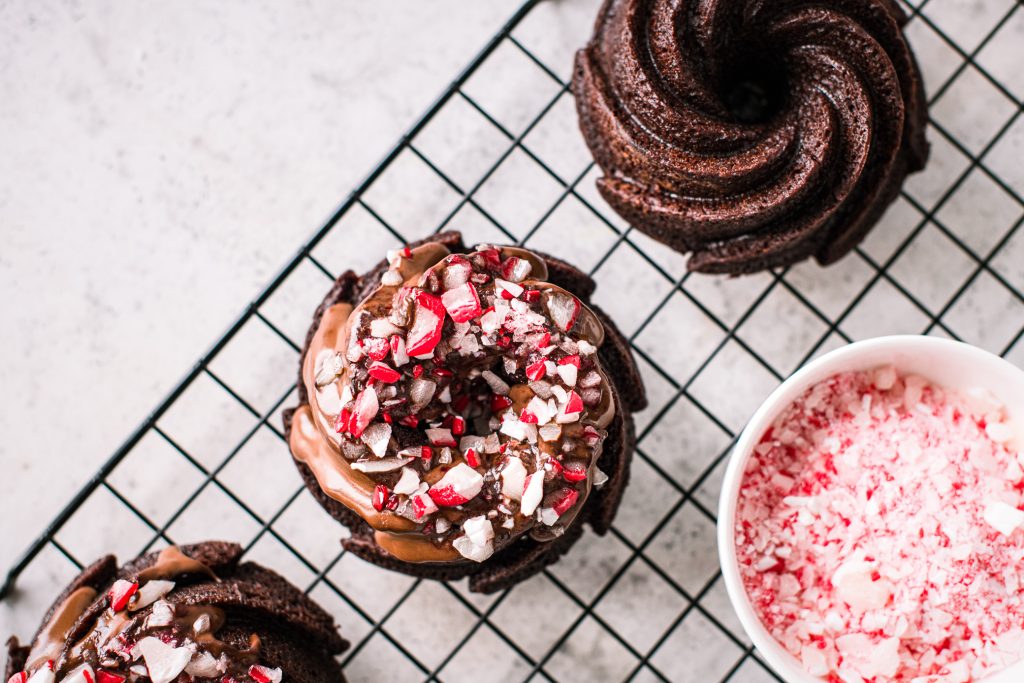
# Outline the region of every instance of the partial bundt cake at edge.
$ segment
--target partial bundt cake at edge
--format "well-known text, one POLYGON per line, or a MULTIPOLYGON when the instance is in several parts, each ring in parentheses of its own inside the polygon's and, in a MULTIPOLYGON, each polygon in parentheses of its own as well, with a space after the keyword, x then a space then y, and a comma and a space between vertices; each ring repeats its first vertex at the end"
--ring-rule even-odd
POLYGON ((232 543, 208 542, 148 554, 119 568, 115 558, 109 555, 83 570, 55 601, 29 645, 21 646, 16 638, 9 639, 5 679, 11 683, 168 683, 184 680, 200 683, 337 683, 345 681, 335 657, 347 648, 330 615, 277 573, 250 562, 239 563, 243 548, 232 543))

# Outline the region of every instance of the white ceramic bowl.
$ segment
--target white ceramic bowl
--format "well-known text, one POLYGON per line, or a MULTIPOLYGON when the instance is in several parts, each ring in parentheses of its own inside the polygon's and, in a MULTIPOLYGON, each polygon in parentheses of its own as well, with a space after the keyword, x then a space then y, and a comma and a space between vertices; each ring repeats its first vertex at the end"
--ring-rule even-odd
MULTIPOLYGON (((718 520, 718 547, 724 582, 732 604, 746 632, 769 665, 788 683, 822 683, 820 679, 805 672, 795 657, 791 655, 770 635, 756 614, 743 585, 739 570, 734 540, 735 516, 740 485, 750 454, 765 431, 785 407, 813 385, 839 372, 865 370, 892 363, 900 372, 920 375, 943 387, 961 390, 980 387, 987 389, 1004 404, 1009 418, 1016 426, 1024 425, 1024 371, 991 353, 963 343, 921 336, 889 336, 857 342, 831 352, 801 368, 774 391, 753 416, 739 438, 730 457, 721 492, 718 520)), ((1024 680, 1024 661, 985 679, 985 683, 1019 683, 1024 680)))

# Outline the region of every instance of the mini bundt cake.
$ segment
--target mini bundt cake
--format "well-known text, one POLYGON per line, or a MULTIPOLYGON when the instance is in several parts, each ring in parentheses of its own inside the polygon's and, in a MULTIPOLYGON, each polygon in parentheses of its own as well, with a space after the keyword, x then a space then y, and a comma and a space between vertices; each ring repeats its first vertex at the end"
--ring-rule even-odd
POLYGON ((577 54, 573 85, 581 130, 603 175, 597 182, 601 195, 631 225, 689 257, 691 271, 740 274, 793 263, 813 255, 822 264, 832 263, 857 246, 895 198, 907 174, 923 169, 929 149, 925 140, 926 106, 919 69, 900 29, 907 19, 894 0, 836 0, 826 3, 795 0, 605 0, 591 42, 577 54))
POLYGON ((447 580, 469 576, 471 590, 488 592, 509 586, 551 564, 577 540, 585 521, 601 534, 608 529, 626 483, 635 440, 631 413, 645 406, 644 390, 626 341, 604 314, 587 303, 595 285, 589 277, 562 261, 518 248, 485 246, 467 250, 458 233, 443 233, 398 251, 361 278, 351 271, 341 275, 315 314, 302 355, 299 407, 284 416, 291 450, 305 482, 322 506, 351 531, 344 548, 373 563, 417 576, 447 580))

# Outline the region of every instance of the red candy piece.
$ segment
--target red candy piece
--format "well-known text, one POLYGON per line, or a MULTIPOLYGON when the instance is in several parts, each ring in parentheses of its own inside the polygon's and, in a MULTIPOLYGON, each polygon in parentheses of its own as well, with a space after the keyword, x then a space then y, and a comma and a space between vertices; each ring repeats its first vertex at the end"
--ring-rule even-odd
POLYGON ((339 434, 343 434, 348 432, 351 419, 351 412, 347 409, 342 409, 336 419, 334 427, 336 432, 339 434))
POLYGON ((369 376, 382 382, 390 384, 396 382, 401 378, 401 374, 383 362, 377 361, 369 365, 368 372, 369 376))
POLYGON ((564 332, 571 330, 575 323, 581 309, 581 304, 574 296, 561 292, 552 292, 548 301, 548 311, 552 320, 558 328, 564 332))
POLYGON ((382 511, 389 496, 389 491, 387 487, 382 484, 377 484, 373 493, 371 501, 373 506, 377 511, 382 511))
POLYGON ((465 433, 466 425, 465 419, 460 416, 454 416, 452 420, 451 426, 451 430, 453 435, 457 436, 461 435, 465 433))
POLYGON ((139 587, 138 583, 119 579, 112 586, 108 594, 111 609, 116 613, 126 608, 130 600, 135 594, 139 587))
POLYGON ((552 503, 552 507, 556 513, 560 516, 574 506, 578 499, 579 494, 575 489, 565 488, 558 492, 557 496, 552 503))
POLYGON ((565 414, 573 414, 583 412, 584 406, 581 396, 574 391, 570 391, 567 403, 564 410, 565 414))
POLYGON ((491 400, 491 408, 492 412, 497 413, 508 408, 512 405, 512 401, 507 396, 495 394, 491 400))
POLYGON ((418 289, 415 300, 416 305, 412 321, 412 325, 407 337, 406 351, 409 356, 419 356, 432 353, 434 349, 440 341, 444 322, 445 308, 440 298, 418 289))
POLYGON ((562 475, 567 481, 574 482, 578 482, 587 478, 587 467, 583 462, 577 461, 570 461, 562 465, 562 475))
POLYGON ((540 360, 528 366, 527 366, 525 371, 528 378, 532 381, 538 381, 544 377, 546 373, 546 366, 544 360, 540 360))
POLYGON ((453 320, 458 323, 467 322, 481 315, 482 310, 478 294, 474 286, 468 282, 444 293, 441 298, 444 307, 453 320))
POLYGON ((360 344, 365 352, 372 360, 380 361, 387 357, 390 350, 390 344, 387 339, 369 337, 361 340, 360 344))
POLYGON ((446 486, 441 488, 433 488, 428 491, 429 496, 438 506, 447 507, 462 505, 471 499, 457 493, 451 486, 446 486))
POLYGON ((253 665, 249 668, 248 675, 257 683, 276 683, 282 679, 280 670, 276 669, 271 669, 268 667, 260 665, 253 665))
POLYGON ((351 418, 348 425, 348 429, 352 436, 356 438, 360 437, 376 415, 379 409, 379 405, 376 391, 371 387, 367 387, 357 395, 354 403, 351 418))

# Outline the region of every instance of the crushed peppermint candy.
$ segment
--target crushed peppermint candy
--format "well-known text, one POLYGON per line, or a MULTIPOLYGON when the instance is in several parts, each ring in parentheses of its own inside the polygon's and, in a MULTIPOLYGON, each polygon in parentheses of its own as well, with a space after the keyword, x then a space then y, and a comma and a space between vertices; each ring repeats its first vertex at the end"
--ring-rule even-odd
POLYGON ((539 258, 523 249, 482 246, 467 254, 446 253, 439 261, 402 271, 430 246, 389 254, 390 267, 381 280, 381 288, 352 311, 346 349, 319 351, 314 372, 317 403, 333 425, 341 452, 353 469, 371 479, 370 506, 382 516, 394 515, 413 522, 434 545, 449 547, 465 560, 481 562, 525 532, 545 541, 558 536, 577 514, 592 486, 599 486, 608 478, 595 467, 604 440, 611 399, 596 355, 604 332, 597 317, 574 295, 544 280, 547 268, 539 258))
POLYGON ((739 496, 735 536, 742 580, 756 612, 772 636, 801 662, 806 671, 831 683, 966 683, 977 681, 1024 658, 1024 510, 1024 460, 1002 406, 985 391, 953 392, 887 366, 871 371, 839 374, 812 387, 785 409, 763 436, 748 462, 739 496))

